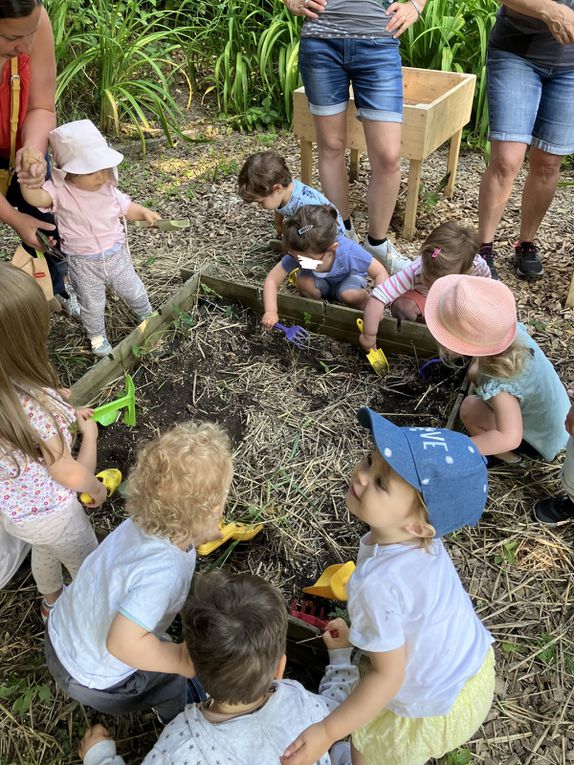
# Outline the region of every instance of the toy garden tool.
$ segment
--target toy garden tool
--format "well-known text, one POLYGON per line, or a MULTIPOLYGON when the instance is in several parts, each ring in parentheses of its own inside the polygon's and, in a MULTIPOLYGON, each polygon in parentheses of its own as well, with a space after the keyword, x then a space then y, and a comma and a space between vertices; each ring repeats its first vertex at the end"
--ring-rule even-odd
POLYGON ((300 269, 299 268, 295 268, 289 273, 288 280, 288 284, 296 289, 297 285, 297 276, 300 271, 300 269))
MULTIPOLYGON (((382 375, 389 371, 389 363, 382 349, 370 349, 367 354, 367 358, 377 375, 382 375)), ((363 320, 359 318, 356 321, 360 333, 363 333, 363 320)))
POLYGON ((300 349, 302 349, 309 336, 308 331, 299 325, 294 325, 289 328, 278 322, 273 325, 273 328, 282 331, 285 335, 286 339, 300 349))
POLYGON ((103 426, 108 426, 116 421, 118 414, 121 409, 125 409, 123 420, 124 424, 131 426, 136 426, 135 403, 135 387, 131 375, 125 375, 125 391, 123 395, 114 401, 104 404, 94 409, 92 419, 103 426))
POLYGON ((255 524, 233 523, 234 522, 219 526, 223 536, 219 538, 198 546, 196 552, 205 557, 231 539, 241 542, 249 541, 263 529, 263 524, 255 524))
POLYGON ((184 219, 161 219, 155 220, 152 227, 147 221, 134 221, 134 225, 139 228, 156 228, 162 231, 166 232, 184 229, 190 227, 190 221, 189 217, 184 219))
MULTIPOLYGON (((108 497, 112 496, 122 481, 122 474, 120 470, 115 468, 110 468, 99 472, 96 476, 105 486, 108 492, 108 497)), ((80 501, 84 504, 89 504, 93 502, 92 496, 85 492, 80 495, 80 501)))
POLYGON ((321 597, 331 600, 347 601, 346 585, 355 569, 355 564, 351 561, 344 564, 335 564, 327 567, 313 586, 303 588, 304 593, 321 597))
POLYGON ((329 620, 326 611, 324 607, 317 607, 316 604, 308 600, 303 600, 299 603, 295 597, 292 602, 288 613, 293 617, 324 631, 329 620))
POLYGON ((424 382, 428 381, 429 373, 433 366, 437 364, 441 364, 443 360, 439 357, 435 357, 425 361, 419 368, 419 375, 424 382))

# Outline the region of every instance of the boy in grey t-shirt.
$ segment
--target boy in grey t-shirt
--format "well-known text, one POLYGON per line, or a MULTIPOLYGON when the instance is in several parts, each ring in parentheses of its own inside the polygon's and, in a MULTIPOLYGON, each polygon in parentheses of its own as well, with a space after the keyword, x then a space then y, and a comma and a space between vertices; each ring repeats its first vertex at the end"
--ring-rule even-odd
MULTIPOLYGON (((317 695, 308 691, 296 681, 283 679, 287 625, 287 612, 282 596, 276 588, 258 577, 246 574, 237 575, 221 570, 194 579, 194 585, 182 616, 185 641, 199 680, 211 698, 206 703, 189 705, 164 730, 142 765, 218 765, 277 765, 284 748, 309 724, 321 721, 349 695, 359 678, 358 670, 350 661, 351 648, 348 639, 348 627, 341 618, 329 623, 323 638, 329 650, 330 662, 317 695)), ((124 765, 124 760, 116 752, 115 743, 102 726, 96 726, 86 732, 79 751, 85 765, 124 765)), ((320 759, 318 765, 351 765, 349 744, 339 742, 320 759)))

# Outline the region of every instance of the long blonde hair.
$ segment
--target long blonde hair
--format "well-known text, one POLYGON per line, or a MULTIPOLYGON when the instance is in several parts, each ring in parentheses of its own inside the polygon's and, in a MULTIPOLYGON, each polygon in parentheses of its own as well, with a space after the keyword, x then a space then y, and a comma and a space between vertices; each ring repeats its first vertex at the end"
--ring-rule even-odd
POLYGON ((477 368, 480 375, 492 378, 511 379, 520 373, 523 369, 527 359, 532 355, 532 350, 519 340, 515 339, 510 346, 500 353, 495 355, 482 357, 477 357, 477 368))
MULTIPOLYGON (((34 461, 43 460, 42 440, 25 413, 17 391, 29 394, 55 423, 55 415, 63 411, 62 404, 45 389, 58 387, 58 380, 48 358, 47 345, 50 317, 50 310, 41 289, 29 275, 5 262, 0 262, 0 456, 13 456, 13 451, 18 450, 34 461)), ((60 431, 61 450, 66 446, 63 436, 60 431)))

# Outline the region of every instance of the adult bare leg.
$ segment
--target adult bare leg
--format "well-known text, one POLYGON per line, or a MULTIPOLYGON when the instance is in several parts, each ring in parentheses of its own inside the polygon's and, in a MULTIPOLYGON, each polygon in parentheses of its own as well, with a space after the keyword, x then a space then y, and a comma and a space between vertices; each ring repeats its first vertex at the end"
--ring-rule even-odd
POLYGON ((505 210, 512 188, 515 179, 523 162, 527 145, 519 142, 493 141, 491 145, 491 152, 489 164, 481 179, 479 194, 479 236, 481 242, 493 242, 495 232, 505 210))
POLYGON ((369 234, 372 239, 379 240, 386 237, 398 195, 401 175, 400 160, 401 131, 402 127, 401 123, 391 122, 385 122, 363 119, 363 126, 371 170, 371 174, 368 191, 369 234))
POLYGON ((349 182, 345 162, 346 140, 347 135, 346 128, 347 115, 346 111, 336 115, 324 116, 313 115, 318 149, 318 158, 319 174, 323 193, 336 207, 345 221, 350 217, 348 186, 349 182))
POLYGON ((533 147, 529 154, 529 170, 522 193, 521 218, 519 241, 533 242, 539 227, 554 197, 560 175, 561 157, 533 147))

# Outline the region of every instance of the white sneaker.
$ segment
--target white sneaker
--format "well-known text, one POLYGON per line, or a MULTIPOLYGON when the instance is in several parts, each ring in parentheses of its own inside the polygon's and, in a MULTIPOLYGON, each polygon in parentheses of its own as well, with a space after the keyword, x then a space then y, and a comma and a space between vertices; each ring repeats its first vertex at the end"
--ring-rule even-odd
POLYGON ((362 244, 363 248, 379 261, 386 269, 391 276, 397 273, 412 262, 410 259, 401 255, 388 238, 382 245, 371 245, 367 239, 362 244))
POLYGON ((66 313, 71 317, 75 319, 80 319, 80 309, 76 293, 70 285, 66 285, 66 290, 69 296, 66 300, 61 294, 54 295, 56 299, 66 313))
POLYGON ((359 238, 357 234, 353 223, 351 221, 351 229, 349 230, 345 229, 345 235, 350 239, 355 242, 359 243, 359 238))
POLYGON ((104 357, 112 353, 112 347, 105 335, 101 335, 99 336, 93 336, 90 340, 92 351, 95 355, 100 357, 104 357))

